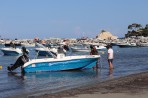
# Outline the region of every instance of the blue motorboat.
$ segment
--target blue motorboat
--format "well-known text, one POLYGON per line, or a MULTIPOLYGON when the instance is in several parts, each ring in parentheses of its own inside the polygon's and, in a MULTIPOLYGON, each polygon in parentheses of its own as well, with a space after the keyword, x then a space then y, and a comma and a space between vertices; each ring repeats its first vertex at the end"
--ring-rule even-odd
POLYGON ((23 71, 27 73, 32 72, 36 72, 51 71, 58 71, 73 70, 87 68, 87 66, 89 66, 93 64, 91 63, 96 63, 100 57, 99 55, 83 55, 79 56, 81 55, 75 56, 64 56, 64 54, 58 54, 56 58, 49 58, 37 59, 33 59, 23 65, 23 71))

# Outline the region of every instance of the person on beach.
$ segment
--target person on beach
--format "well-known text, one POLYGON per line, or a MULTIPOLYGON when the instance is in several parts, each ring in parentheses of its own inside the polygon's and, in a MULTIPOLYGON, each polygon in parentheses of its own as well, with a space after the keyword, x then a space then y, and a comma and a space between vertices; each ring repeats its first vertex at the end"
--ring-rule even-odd
MULTIPOLYGON (((90 50, 91 48, 90 55, 99 55, 99 54, 96 48, 94 47, 96 46, 90 45, 90 50)), ((96 66, 92 68, 98 68, 98 60, 96 63, 96 66)))
POLYGON ((108 61, 109 67, 111 69, 113 69, 113 63, 114 53, 111 45, 109 45, 106 47, 108 50, 108 59, 107 57, 108 61))
POLYGON ((21 67, 22 72, 23 72, 22 67, 25 63, 29 61, 29 56, 28 55, 29 53, 25 47, 22 47, 22 52, 23 54, 18 58, 14 64, 11 64, 11 66, 8 66, 7 69, 8 70, 11 72, 16 69, 16 68, 21 67))

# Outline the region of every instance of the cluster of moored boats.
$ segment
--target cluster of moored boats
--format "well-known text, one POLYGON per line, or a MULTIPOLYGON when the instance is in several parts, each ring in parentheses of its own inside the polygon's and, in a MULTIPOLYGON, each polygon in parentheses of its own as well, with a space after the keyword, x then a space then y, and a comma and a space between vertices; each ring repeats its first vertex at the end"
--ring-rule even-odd
POLYGON ((5 47, 0 48, 4 55, 9 55, 13 56, 20 55, 22 54, 21 47, 34 47, 33 49, 35 50, 38 56, 47 56, 45 57, 40 59, 38 58, 32 59, 30 60, 22 66, 24 72, 31 72, 50 71, 55 71, 68 70, 81 69, 92 68, 96 63, 100 57, 100 55, 77 55, 73 56, 71 55, 67 55, 68 52, 90 52, 90 45, 91 45, 95 46, 97 50, 105 50, 107 44, 112 44, 113 46, 115 45, 121 47, 139 47, 148 46, 148 44, 147 39, 143 41, 144 40, 138 39, 138 42, 136 38, 132 39, 123 39, 108 41, 103 40, 98 42, 98 43, 93 40, 88 40, 80 42, 76 42, 72 43, 73 42, 68 43, 68 44, 64 42, 60 43, 61 42, 55 43, 47 43, 37 44, 33 41, 19 43, 19 42, 14 45, 19 47, 9 47, 11 46, 10 43, 5 43, 3 44, 5 47), (65 51, 64 53, 60 53, 58 49, 62 46, 68 46, 66 47, 65 47, 65 51))
MULTIPOLYGON (((36 45, 34 49, 35 49, 35 50, 38 54, 40 56, 46 56, 48 54, 47 51, 51 51, 55 53, 57 53, 57 48, 62 44, 58 44, 54 45, 50 45, 50 47, 46 47, 46 45, 44 48, 36 45)), ((78 43, 76 44, 68 45, 69 50, 71 50, 71 52, 90 52, 90 45, 91 45, 93 44, 86 44, 78 43)), ((7 46, 0 48, 0 49, 3 53, 5 55, 10 55, 8 56, 13 55, 11 56, 21 55, 22 54, 21 47, 25 47, 24 46, 14 47, 16 48, 10 47, 10 44, 8 48, 8 46, 6 47, 7 46)), ((106 47, 102 45, 103 46, 99 45, 94 45, 95 46, 97 50, 105 50, 106 48, 106 47)))

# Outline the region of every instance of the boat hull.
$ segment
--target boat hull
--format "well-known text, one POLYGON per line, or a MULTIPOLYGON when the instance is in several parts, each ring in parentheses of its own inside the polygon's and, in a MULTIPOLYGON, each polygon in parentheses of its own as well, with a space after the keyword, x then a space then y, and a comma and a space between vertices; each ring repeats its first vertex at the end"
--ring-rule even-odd
POLYGON ((30 62, 27 63, 29 64, 25 64, 23 70, 24 68, 24 72, 36 72, 51 71, 58 71, 71 70, 82 69, 86 67, 94 62, 96 62, 100 56, 92 56, 88 57, 84 57, 80 58, 82 57, 74 58, 76 57, 72 58, 73 57, 69 58, 71 57, 67 58, 67 56, 65 60, 65 58, 59 59, 57 59, 55 60, 52 58, 45 60, 41 61, 43 60, 34 60, 30 62), (52 61, 51 59, 52 59, 53 59, 52 61))
POLYGON ((21 50, 17 49, 12 49, 14 48, 10 49, 12 48, 1 48, 1 52, 2 51, 4 55, 11 56, 17 56, 22 54, 21 50))
POLYGON ((84 67, 83 69, 89 69, 94 67, 95 66, 97 65, 95 64, 99 61, 95 61, 91 63, 84 67))

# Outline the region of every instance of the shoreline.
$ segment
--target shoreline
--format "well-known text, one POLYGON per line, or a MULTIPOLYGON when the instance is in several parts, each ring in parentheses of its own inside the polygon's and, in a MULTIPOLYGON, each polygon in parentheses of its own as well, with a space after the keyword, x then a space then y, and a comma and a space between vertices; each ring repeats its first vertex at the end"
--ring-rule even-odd
MULTIPOLYGON (((105 82, 96 82, 89 84, 85 85, 75 88, 70 89, 63 91, 51 94, 46 93, 42 95, 35 96, 34 94, 28 94, 16 96, 12 96, 11 98, 91 98, 97 98, 98 96, 102 96, 102 98, 112 98, 116 97, 125 98, 125 97, 130 98, 134 95, 135 98, 139 98, 139 95, 142 98, 147 98, 148 94, 148 70, 147 72, 137 73, 138 74, 133 74, 126 76, 113 79, 104 81, 105 82)), ((48 92, 47 90, 46 92, 48 92)))

